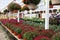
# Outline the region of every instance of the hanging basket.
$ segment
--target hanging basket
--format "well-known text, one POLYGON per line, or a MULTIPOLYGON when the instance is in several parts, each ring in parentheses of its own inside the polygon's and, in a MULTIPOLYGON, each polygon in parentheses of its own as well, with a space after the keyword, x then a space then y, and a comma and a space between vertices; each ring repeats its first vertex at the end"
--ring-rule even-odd
POLYGON ((28 7, 29 9, 33 9, 33 10, 37 8, 37 5, 31 4, 29 4, 28 7))
POLYGON ((51 0, 53 5, 60 5, 60 0, 51 0))

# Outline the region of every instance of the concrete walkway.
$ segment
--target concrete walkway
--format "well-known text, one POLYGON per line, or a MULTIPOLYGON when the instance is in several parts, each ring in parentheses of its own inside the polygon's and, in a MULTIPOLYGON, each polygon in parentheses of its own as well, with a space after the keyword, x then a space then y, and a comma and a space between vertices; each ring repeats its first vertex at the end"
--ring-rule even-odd
POLYGON ((4 30, 2 26, 0 26, 0 40, 11 40, 4 30))

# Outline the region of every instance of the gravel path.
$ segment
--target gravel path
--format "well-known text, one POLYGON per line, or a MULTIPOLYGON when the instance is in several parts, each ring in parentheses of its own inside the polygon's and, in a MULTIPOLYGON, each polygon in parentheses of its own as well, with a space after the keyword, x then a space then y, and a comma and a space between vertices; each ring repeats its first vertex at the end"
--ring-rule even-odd
POLYGON ((6 33, 2 26, 0 26, 0 40, 11 40, 9 37, 6 33))

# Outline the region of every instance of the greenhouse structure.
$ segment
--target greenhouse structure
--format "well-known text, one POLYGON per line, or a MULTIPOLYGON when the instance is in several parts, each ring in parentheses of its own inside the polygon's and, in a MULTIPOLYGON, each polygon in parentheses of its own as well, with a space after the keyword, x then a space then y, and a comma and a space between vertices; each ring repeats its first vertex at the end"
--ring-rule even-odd
POLYGON ((60 40, 60 0, 0 0, 0 40, 60 40))

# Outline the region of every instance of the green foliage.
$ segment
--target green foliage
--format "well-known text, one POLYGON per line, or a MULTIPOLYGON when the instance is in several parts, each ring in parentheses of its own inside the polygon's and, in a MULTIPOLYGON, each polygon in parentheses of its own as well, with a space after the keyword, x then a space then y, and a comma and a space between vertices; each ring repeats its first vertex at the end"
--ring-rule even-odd
POLYGON ((52 38, 52 40, 60 40, 60 32, 59 32, 55 34, 52 38))
POLYGON ((15 31, 17 34, 21 34, 22 30, 21 28, 16 28, 15 31))
POLYGON ((10 12, 6 9, 5 8, 4 13, 10 12))
POLYGON ((60 25, 50 25, 49 29, 54 31, 55 32, 59 32, 60 30, 60 25))
POLYGON ((10 28, 11 24, 7 23, 5 25, 10 28))
POLYGON ((60 8, 59 11, 60 13, 60 8))
POLYGON ((32 39, 38 35, 36 32, 35 32, 26 32, 23 36, 23 38, 29 40, 34 40, 32 39))
POLYGON ((57 33, 58 32, 60 32, 60 28, 53 31, 57 33))
POLYGON ((31 4, 31 3, 36 5, 40 3, 39 2, 42 0, 23 0, 23 3, 26 4, 31 4))
POLYGON ((52 1, 50 0, 49 3, 51 5, 52 5, 52 1))
POLYGON ((51 25, 55 25, 53 24, 57 25, 57 19, 55 18, 50 18, 49 22, 51 25))
POLYGON ((15 3, 11 3, 8 7, 8 8, 10 11, 17 10, 21 10, 21 6, 15 3))
POLYGON ((58 28, 57 25, 50 25, 49 29, 50 27, 50 30, 54 30, 53 31, 57 29, 58 28))
POLYGON ((24 20, 29 21, 35 22, 38 23, 44 23, 45 21, 45 19, 43 18, 31 18, 33 19, 27 18, 23 18, 24 20))

